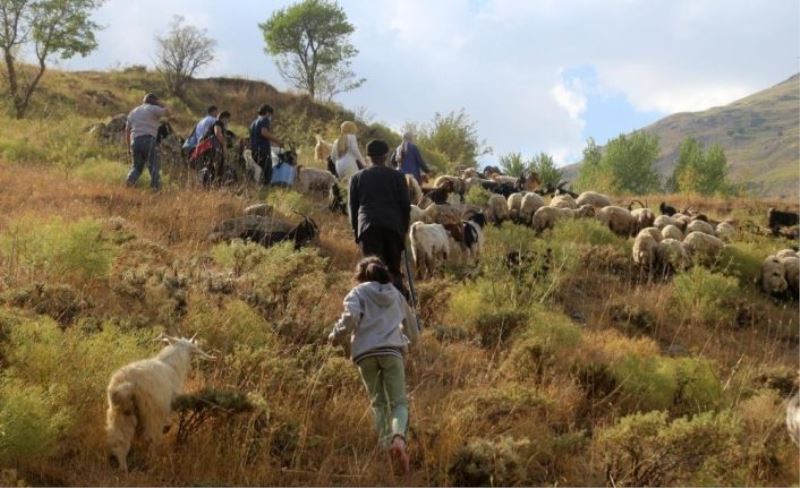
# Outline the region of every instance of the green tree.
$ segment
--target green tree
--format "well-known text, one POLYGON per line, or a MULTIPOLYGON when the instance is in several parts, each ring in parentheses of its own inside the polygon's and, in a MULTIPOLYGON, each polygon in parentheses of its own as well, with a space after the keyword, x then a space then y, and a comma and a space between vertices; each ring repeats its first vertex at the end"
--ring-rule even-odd
POLYGON ((528 170, 537 173, 543 185, 548 186, 556 186, 561 180, 563 176, 562 171, 556 167, 552 156, 542 152, 534 157, 528 164, 528 170))
POLYGON ((487 146, 485 140, 481 140, 478 135, 475 123, 462 108, 459 112, 453 111, 446 115, 436 113, 431 124, 419 127, 417 134, 417 140, 420 146, 444 156, 448 165, 447 170, 451 171, 459 167, 476 167, 478 163, 478 158, 491 152, 491 148, 487 146))
POLYGON ((655 162, 659 153, 659 144, 658 137, 641 131, 637 131, 630 135, 621 135, 609 142, 601 162, 601 174, 605 172, 611 179, 613 190, 618 193, 645 194, 660 190, 659 177, 654 167, 655 162))
POLYGON ((102 4, 104 0, 0 0, 0 49, 4 57, 6 76, 8 85, 6 95, 10 101, 16 118, 22 118, 26 113, 32 96, 46 69, 48 60, 54 56, 67 60, 77 54, 85 56, 97 47, 95 32, 100 27, 89 19, 91 12, 102 4), (26 48, 36 57, 37 66, 32 69, 20 68, 16 56, 26 48))
POLYGON ((504 173, 510 176, 519 177, 528 171, 528 164, 523 159, 521 154, 517 152, 518 153, 511 153, 504 155, 499 158, 499 163, 504 173))
POLYGON ((682 142, 676 167, 670 180, 670 189, 677 192, 688 193, 695 193, 703 195, 724 194, 733 193, 735 189, 727 180, 728 168, 727 159, 723 149, 719 144, 714 144, 706 153, 698 141, 693 138, 687 138, 682 142))
POLYGON ((600 184, 602 172, 601 164, 603 157, 602 151, 591 136, 587 141, 587 145, 583 151, 583 159, 579 169, 579 173, 575 187, 581 190, 610 191, 611 188, 606 179, 606 183, 600 184))
POLYGON ((157 57, 157 68, 162 75, 169 92, 177 96, 183 96, 186 84, 198 70, 212 62, 214 58, 213 49, 216 43, 206 35, 206 31, 190 25, 183 25, 183 17, 175 16, 170 26, 169 34, 165 37, 156 37, 158 46, 157 57))
POLYGON ((359 88, 366 80, 362 78, 357 78, 351 69, 351 61, 358 53, 357 49, 350 43, 349 38, 356 28, 347 20, 345 12, 337 3, 324 0, 304 0, 288 7, 276 10, 266 22, 259 24, 266 44, 265 51, 274 57, 279 71, 285 80, 294 87, 305 91, 313 98, 319 97, 329 99, 337 94, 359 88))

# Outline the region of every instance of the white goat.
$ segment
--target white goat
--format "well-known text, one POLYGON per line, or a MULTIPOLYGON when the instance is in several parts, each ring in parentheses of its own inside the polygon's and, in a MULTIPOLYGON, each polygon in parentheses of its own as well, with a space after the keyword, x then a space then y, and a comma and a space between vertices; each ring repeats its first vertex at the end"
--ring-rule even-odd
POLYGON ((139 433, 146 446, 161 438, 165 429, 169 424, 169 417, 175 397, 181 393, 190 367, 191 354, 195 353, 207 359, 214 358, 198 348, 195 338, 188 339, 171 337, 162 334, 160 338, 168 344, 155 357, 134 362, 122 367, 113 374, 107 389, 108 405, 106 427, 107 438, 112 458, 116 460, 123 471, 127 472, 127 456, 135 435, 139 433))
POLYGON ((297 170, 297 175, 295 181, 295 188, 302 193, 309 193, 315 191, 321 192, 327 194, 330 190, 332 186, 336 184, 336 177, 328 171, 320 169, 307 167, 298 165, 297 170))
POLYGON ((413 259, 418 273, 421 279, 425 275, 430 276, 436 266, 437 258, 441 257, 443 262, 448 259, 450 252, 450 237, 442 224, 426 224, 421 222, 417 222, 412 225, 410 229, 410 240, 413 259), (423 273, 423 266, 426 273, 423 273))
POLYGON ((255 161, 252 155, 252 151, 249 149, 245 149, 243 152, 243 157, 245 162, 245 166, 246 172, 252 176, 253 181, 260 183, 262 180, 262 174, 263 170, 255 161))

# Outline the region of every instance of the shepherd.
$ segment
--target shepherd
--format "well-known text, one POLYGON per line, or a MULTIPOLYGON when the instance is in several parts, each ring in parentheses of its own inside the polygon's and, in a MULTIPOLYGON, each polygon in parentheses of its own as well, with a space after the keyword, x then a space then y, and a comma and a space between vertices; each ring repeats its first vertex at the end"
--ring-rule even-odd
POLYGON ((335 344, 344 342, 345 347, 349 346, 351 359, 356 363, 370 399, 381 448, 387 449, 404 474, 410 471, 410 460, 407 451, 408 411, 404 363, 404 357, 409 345, 415 343, 419 333, 414 313, 401 293, 391 285, 389 271, 378 257, 370 257, 361 260, 357 265, 355 279, 358 284, 344 298, 344 311, 329 336, 329 342, 335 344))

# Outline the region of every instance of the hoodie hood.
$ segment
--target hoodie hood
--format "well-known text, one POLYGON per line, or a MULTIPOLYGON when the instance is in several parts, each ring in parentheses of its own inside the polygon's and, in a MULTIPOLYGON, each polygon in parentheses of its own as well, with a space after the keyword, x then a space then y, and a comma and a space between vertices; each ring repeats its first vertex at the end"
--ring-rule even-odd
POLYGON ((368 282, 358 285, 358 295, 362 297, 365 301, 369 301, 382 308, 387 308, 396 302, 396 295, 398 292, 394 286, 390 283, 386 284, 382 284, 378 282, 368 282))

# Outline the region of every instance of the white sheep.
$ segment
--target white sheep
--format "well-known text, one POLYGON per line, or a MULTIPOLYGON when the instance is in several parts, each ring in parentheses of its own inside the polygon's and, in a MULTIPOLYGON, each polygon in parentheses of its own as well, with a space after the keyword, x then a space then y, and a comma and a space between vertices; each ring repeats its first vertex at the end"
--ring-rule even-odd
POLYGON ((673 224, 686 234, 688 234, 687 229, 688 224, 692 221, 692 218, 684 214, 677 213, 672 216, 673 224))
POLYGON ((658 245, 656 252, 657 262, 666 269, 672 272, 679 271, 687 268, 690 264, 690 259, 687 251, 683 243, 678 240, 670 238, 664 238, 658 245))
POLYGON ((298 165, 297 170, 297 174, 294 185, 297 190, 302 193, 309 193, 315 191, 327 194, 330 190, 337 182, 336 178, 333 174, 326 170, 317 169, 298 165))
POLYGON ((712 236, 716 236, 716 232, 713 226, 705 221, 696 219, 689 222, 686 228, 686 233, 687 235, 693 232, 701 232, 712 236))
POLYGON ((610 198, 606 195, 596 192, 590 191, 586 191, 581 193, 576 200, 576 205, 581 206, 587 204, 591 205, 598 209, 606 206, 610 206, 611 202, 610 198))
POLYGON ((578 209, 574 209, 548 206, 543 206, 536 210, 533 216, 532 222, 532 226, 535 231, 541 232, 547 229, 552 229, 557 221, 562 219, 584 217, 590 217, 594 216, 594 208, 590 205, 585 205, 578 209))
POLYGON ((548 205, 552 207, 565 208, 575 209, 579 207, 578 206, 575 200, 571 195, 567 194, 560 194, 553 197, 548 205))
POLYGON ((531 226, 534 214, 537 210, 545 205, 544 199, 539 195, 533 192, 529 192, 523 197, 519 211, 519 222, 531 226))
POLYGON ((658 228, 663 230, 666 226, 670 225, 675 226, 675 220, 670 217, 666 215, 659 215, 654 219, 653 225, 658 228))
POLYGON ((725 246, 725 243, 715 236, 702 232, 695 231, 688 233, 683 242, 689 254, 693 260, 705 264, 712 264, 717 258, 725 246))
POLYGON ((423 197, 423 193, 421 188, 419 184, 416 179, 411 175, 407 175, 405 176, 408 189, 410 203, 415 205, 419 205, 423 197))
POLYGON ((768 257, 762 262, 761 271, 761 284, 764 291, 769 294, 778 295, 787 291, 788 287, 788 283, 786 277, 786 271, 783 263, 780 259, 773 255, 768 257))
POLYGON ((199 348, 194 337, 190 339, 169 337, 162 334, 162 339, 168 344, 155 357, 131 363, 117 370, 112 376, 107 389, 108 406, 106 428, 107 438, 112 458, 116 460, 123 471, 127 472, 127 457, 134 436, 138 433, 147 445, 161 438, 168 424, 173 401, 182 391, 190 366, 191 354, 195 353, 207 359, 214 359, 199 348))
POLYGON ((520 222, 520 212, 521 204, 526 192, 519 192, 509 195, 507 201, 507 205, 508 209, 509 217, 513 222, 520 222))
POLYGON ((488 221, 498 225, 508 219, 508 209, 506 200, 502 195, 494 194, 489 197, 487 204, 487 208, 485 213, 488 221))
POLYGON ((790 290, 792 291, 794 297, 797 298, 800 291, 800 258, 788 256, 788 257, 779 258, 784 267, 785 277, 790 290))
POLYGON ((648 208, 639 208, 631 210, 631 214, 636 220, 636 232, 647 227, 653 226, 655 219, 655 214, 648 208))
POLYGON ((800 257, 797 253, 797 252, 792 249, 784 249, 779 251, 774 255, 780 259, 782 259, 788 257, 800 257))
POLYGON ((462 209, 458 206, 447 204, 433 204, 422 210, 422 217, 421 221, 428 224, 457 225, 461 223, 462 219, 462 209))
POLYGON ((651 227, 646 227, 639 231, 639 235, 640 234, 644 232, 649 233, 653 239, 657 242, 660 242, 664 237, 661 232, 657 227, 651 227))
POLYGON ((633 261, 640 266, 649 270, 653 270, 656 262, 656 252, 659 244, 650 232, 645 229, 638 234, 634 241, 632 253, 633 253, 633 261))
POLYGON ((425 212, 416 205, 412 204, 410 206, 410 224, 408 225, 418 222, 423 222, 425 217, 425 212))
POLYGON ((661 229, 661 231, 663 238, 669 238, 681 241, 684 239, 684 235, 682 231, 676 226, 671 224, 668 224, 661 229))
POLYGON ((262 183, 262 175, 263 171, 261 167, 255 161, 252 155, 251 149, 245 149, 243 152, 243 156, 245 164, 245 170, 247 174, 251 175, 253 181, 258 183, 262 183))
POLYGON ((611 231, 620 236, 627 237, 635 234, 636 230, 637 222, 629 210, 625 208, 617 206, 605 206, 597 212, 597 219, 608 227, 611 231))
POLYGON ((715 227, 716 235, 725 241, 730 241, 733 237, 735 232, 735 228, 730 222, 724 221, 716 225, 716 229, 715 227))
POLYGON ((450 254, 450 237, 442 224, 426 224, 421 222, 417 222, 412 225, 409 232, 411 245, 412 254, 418 276, 422 279, 425 275, 430 276, 435 268, 439 257, 443 262, 447 260, 450 254))

